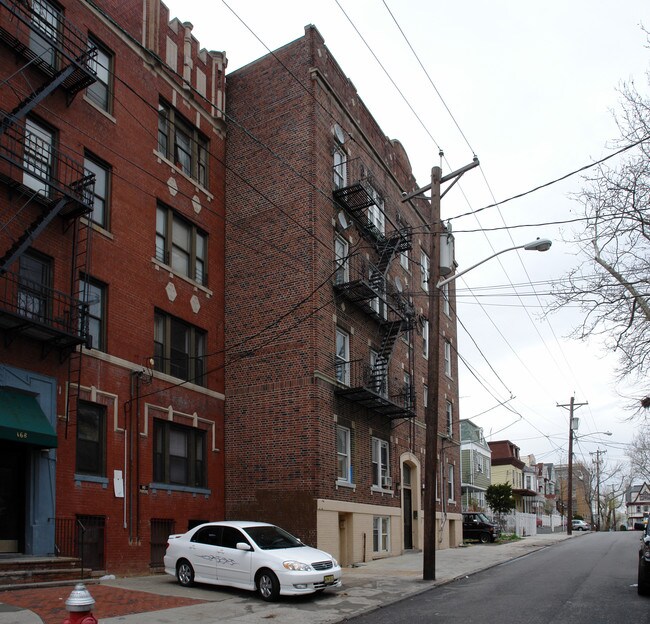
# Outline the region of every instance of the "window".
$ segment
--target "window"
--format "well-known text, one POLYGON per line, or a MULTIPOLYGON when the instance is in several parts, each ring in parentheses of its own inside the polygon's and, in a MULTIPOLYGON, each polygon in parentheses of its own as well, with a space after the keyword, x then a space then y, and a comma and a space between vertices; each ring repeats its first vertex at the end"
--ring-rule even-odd
POLYGON ((86 95, 88 99, 105 111, 110 113, 112 110, 112 73, 113 55, 102 45, 92 38, 89 38, 89 45, 97 49, 96 57, 91 62, 90 67, 97 75, 96 81, 87 88, 86 95))
POLYGON ((350 449, 350 431, 347 427, 337 426, 337 460, 338 464, 337 471, 337 480, 348 482, 353 482, 352 475, 350 449))
POLYGON ((375 292, 379 293, 379 296, 375 297, 370 300, 370 307, 377 315, 384 319, 387 319, 388 308, 385 300, 386 282, 384 275, 375 267, 371 266, 369 269, 369 282, 375 292))
POLYGON ((404 403, 404 407, 409 409, 413 407, 412 389, 411 376, 408 372, 404 371, 403 376, 403 389, 404 403))
POLYGON ((105 339, 106 341, 105 328, 105 293, 106 289, 105 285, 90 279, 81 279, 81 293, 85 293, 85 301, 87 308, 88 335, 90 339, 90 347, 102 351, 106 350, 105 339))
POLYGON ((345 188, 347 184, 347 155, 345 151, 342 147, 338 146, 334 148, 333 155, 333 180, 334 190, 345 188))
POLYGON ((370 350, 370 380, 369 387, 381 396, 387 397, 388 392, 387 383, 387 370, 388 368, 386 359, 373 350, 370 350))
POLYGON ((370 196, 373 202, 368 209, 368 221, 377 229, 379 233, 383 235, 385 232, 384 200, 376 189, 370 185, 366 185, 366 189, 370 196))
POLYGON ((386 553, 390 552, 390 517, 386 516, 382 517, 376 515, 373 519, 373 553, 386 553))
POLYGON ((387 479, 390 477, 389 462, 389 451, 388 442, 373 437, 371 441, 372 447, 372 485, 380 488, 388 487, 387 479))
POLYGON ((28 318, 48 323, 51 319, 50 309, 51 303, 51 261, 46 258, 35 253, 26 252, 20 256, 18 267, 18 282, 17 305, 19 314, 28 318))
POLYGON ((452 438, 453 432, 453 406, 451 402, 447 401, 446 404, 446 431, 448 436, 452 438))
POLYGON ((406 250, 400 253, 400 264, 405 270, 409 271, 409 250, 406 250))
POLYGON ((172 107, 162 101, 159 105, 158 140, 158 150, 166 158, 171 161, 184 173, 205 187, 207 187, 207 170, 208 142, 205 136, 187 121, 172 107))
POLYGON ((454 484, 454 466, 450 464, 448 467, 448 479, 447 483, 448 487, 448 501, 455 501, 454 484))
POLYGON ((445 374, 449 377, 453 376, 452 375, 451 350, 451 343, 446 340, 444 344, 444 366, 445 374))
POLYGON ((154 419, 153 478, 155 482, 176 485, 203 488, 207 487, 206 456, 206 433, 202 430, 177 424, 169 421, 154 419))
POLYGON ((106 453, 106 406, 84 401, 80 401, 77 413, 76 460, 76 473, 99 477, 106 477, 105 461, 106 453))
POLYGON ((207 285, 207 235, 191 223, 178 215, 172 210, 160 204, 157 208, 156 225, 156 259, 170 266, 175 271, 190 278, 203 285, 207 285))
POLYGON ((420 259, 421 267, 421 286, 424 291, 428 292, 429 288, 429 258, 427 254, 422 250, 420 259))
POLYGON ((349 343, 349 334, 340 329, 336 328, 336 348, 335 357, 336 379, 343 384, 349 385, 350 381, 349 343))
POLYGON ((41 125, 32 119, 27 119, 25 126, 25 140, 23 162, 23 184, 31 189, 44 195, 49 195, 50 182, 53 173, 54 151, 54 132, 41 125))
POLYGON ((339 236, 335 236, 335 260, 336 264, 335 273, 335 284, 339 285, 344 284, 349 282, 349 259, 348 261, 349 248, 348 241, 339 236))
POLYGON ((425 408, 428 407, 428 387, 427 385, 423 385, 423 405, 425 408))
POLYGON ((95 175, 94 193, 93 202, 93 211, 91 217, 92 221, 101 227, 106 229, 108 226, 108 213, 110 180, 111 179, 109 166, 95 158, 87 154, 84 160, 84 167, 86 172, 95 175))
POLYGON ((443 311, 447 316, 451 316, 450 312, 449 291, 449 283, 445 283, 441 288, 443 296, 443 311))
POLYGON ((205 385, 205 357, 206 333, 199 329, 176 318, 156 310, 154 322, 154 366, 155 370, 201 385, 205 385))
POLYGON ((53 67, 56 67, 57 58, 55 46, 60 36, 60 32, 62 19, 62 14, 60 10, 47 0, 32 0, 32 13, 31 17, 32 23, 32 29, 30 29, 30 37, 29 46, 30 50, 38 56, 41 61, 53 67))
POLYGON ((423 341, 423 355, 426 360, 429 356, 429 320, 424 320, 422 331, 423 341))

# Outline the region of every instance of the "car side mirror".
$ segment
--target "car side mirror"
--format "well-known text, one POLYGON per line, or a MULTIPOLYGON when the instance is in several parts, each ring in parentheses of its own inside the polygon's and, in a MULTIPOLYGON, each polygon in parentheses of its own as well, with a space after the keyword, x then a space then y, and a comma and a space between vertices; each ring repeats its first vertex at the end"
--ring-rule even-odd
POLYGON ((236 545, 236 549, 246 551, 251 551, 252 547, 248 543, 242 542, 238 542, 236 545))

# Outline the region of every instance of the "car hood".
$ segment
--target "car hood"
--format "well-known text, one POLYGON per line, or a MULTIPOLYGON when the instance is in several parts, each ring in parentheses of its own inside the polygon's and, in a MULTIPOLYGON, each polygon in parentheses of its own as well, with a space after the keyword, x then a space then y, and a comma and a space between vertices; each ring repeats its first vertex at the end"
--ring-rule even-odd
POLYGON ((320 550, 307 546, 300 547, 260 550, 264 555, 275 558, 282 561, 290 560, 294 560, 309 564, 317 562, 333 560, 332 555, 320 550))

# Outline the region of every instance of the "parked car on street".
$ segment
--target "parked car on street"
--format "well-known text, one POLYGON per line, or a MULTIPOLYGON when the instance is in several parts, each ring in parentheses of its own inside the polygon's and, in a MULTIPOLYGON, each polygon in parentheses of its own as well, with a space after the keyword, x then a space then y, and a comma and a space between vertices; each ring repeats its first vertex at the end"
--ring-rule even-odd
POLYGON ((638 571, 638 577, 637 590, 639 595, 650 596, 650 525, 646 525, 641 539, 642 543, 642 546, 639 552, 638 571))
POLYGON ((591 530, 591 526, 586 522, 583 520, 577 519, 573 519, 572 522, 572 530, 577 531, 586 531, 591 530))
POLYGON ((500 536, 500 529, 498 525, 494 523, 482 512, 463 512, 463 539, 476 539, 483 543, 493 542, 500 536))
POLYGON ((336 560, 329 554, 305 545, 300 540, 281 528, 267 523, 236 521, 220 521, 200 525, 183 534, 170 535, 164 559, 165 572, 176 577, 181 586, 190 586, 195 582, 223 585, 257 591, 262 599, 269 601, 276 600, 279 595, 299 595, 319 592, 329 587, 341 587, 342 570, 336 560))

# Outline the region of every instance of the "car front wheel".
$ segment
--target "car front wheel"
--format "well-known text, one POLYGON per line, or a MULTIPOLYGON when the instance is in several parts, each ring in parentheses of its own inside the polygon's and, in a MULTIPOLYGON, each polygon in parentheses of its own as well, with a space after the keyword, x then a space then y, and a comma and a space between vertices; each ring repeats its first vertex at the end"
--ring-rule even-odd
POLYGON ((280 591, 280 585, 276 575, 271 570, 264 569, 258 573, 256 581, 258 591, 261 598, 266 601, 275 601, 279 597, 280 591))
POLYGON ((487 533, 481 533, 479 537, 480 544, 481 543, 486 544, 490 542, 490 535, 487 533))
POLYGON ((194 571, 190 563, 186 560, 181 560, 177 565, 176 572, 176 576, 178 581, 182 586, 187 587, 192 586, 194 582, 194 571))

